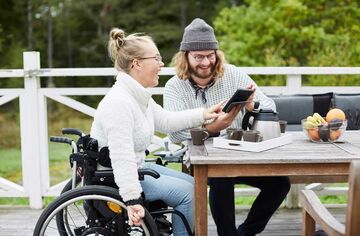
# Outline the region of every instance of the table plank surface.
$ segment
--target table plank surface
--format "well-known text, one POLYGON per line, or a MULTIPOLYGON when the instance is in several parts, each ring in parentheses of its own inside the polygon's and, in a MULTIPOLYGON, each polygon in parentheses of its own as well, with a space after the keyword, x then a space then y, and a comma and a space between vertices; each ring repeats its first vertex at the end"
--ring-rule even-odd
MULTIPOLYGON (((293 142, 289 144, 268 150, 259 153, 226 149, 213 147, 212 140, 206 141, 205 146, 197 146, 189 145, 191 158, 190 159, 191 164, 196 164, 200 165, 205 164, 239 164, 243 163, 252 164, 267 163, 265 164, 276 163, 328 163, 349 162, 355 159, 360 159, 360 155, 354 155, 350 154, 330 143, 313 143, 308 140, 303 132, 290 132, 293 136, 293 142)), ((356 131, 346 131, 341 139, 351 142, 355 146, 360 147, 360 132, 356 131)))
MULTIPOLYGON (((292 183, 305 183, 314 180, 317 182, 341 182, 346 181, 349 174, 349 168, 352 160, 360 160, 360 154, 351 154, 336 146, 330 143, 314 143, 309 141, 302 132, 291 132, 293 136, 293 142, 288 144, 261 152, 250 152, 217 148, 213 147, 212 140, 207 140, 204 146, 195 146, 189 143, 190 162, 193 166, 195 183, 195 231, 198 236, 208 235, 207 226, 207 193, 205 187, 208 177, 260 176, 290 176, 292 183)), ((344 140, 351 143, 354 147, 360 147, 360 131, 346 131, 342 138, 344 140)))

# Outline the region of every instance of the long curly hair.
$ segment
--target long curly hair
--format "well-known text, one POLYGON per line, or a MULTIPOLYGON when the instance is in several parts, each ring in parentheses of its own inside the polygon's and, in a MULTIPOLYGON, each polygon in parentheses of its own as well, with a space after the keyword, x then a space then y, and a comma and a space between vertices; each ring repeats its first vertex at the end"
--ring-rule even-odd
MULTIPOLYGON (((189 62, 187 57, 189 52, 187 51, 180 51, 176 53, 172 59, 171 65, 175 67, 176 74, 180 79, 185 80, 189 79, 191 77, 189 69, 189 62)), ((224 73, 224 66, 226 62, 224 53, 220 50, 216 50, 216 60, 214 74, 214 80, 216 80, 222 77, 224 73)))

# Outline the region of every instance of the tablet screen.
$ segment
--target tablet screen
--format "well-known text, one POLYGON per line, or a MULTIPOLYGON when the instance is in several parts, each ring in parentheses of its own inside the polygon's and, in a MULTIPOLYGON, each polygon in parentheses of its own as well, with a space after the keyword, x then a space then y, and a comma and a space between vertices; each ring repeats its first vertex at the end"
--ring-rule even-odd
POLYGON ((246 103, 248 98, 249 98, 254 91, 255 90, 247 89, 237 89, 237 90, 233 95, 228 101, 224 107, 223 106, 223 111, 227 113, 228 112, 236 105, 239 104, 246 103))

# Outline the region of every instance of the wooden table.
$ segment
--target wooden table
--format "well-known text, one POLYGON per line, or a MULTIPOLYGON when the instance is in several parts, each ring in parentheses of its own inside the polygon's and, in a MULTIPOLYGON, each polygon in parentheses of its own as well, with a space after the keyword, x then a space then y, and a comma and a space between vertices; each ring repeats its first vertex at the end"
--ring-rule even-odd
MULTIPOLYGON (((347 181, 349 170, 350 162, 355 159, 360 159, 360 154, 353 155, 329 143, 313 143, 307 140, 305 136, 302 132, 292 132, 293 136, 293 143, 258 153, 215 148, 212 146, 212 140, 208 140, 203 146, 195 146, 189 143, 190 159, 191 165, 193 166, 195 182, 195 231, 197 236, 206 236, 208 224, 207 219, 207 181, 208 177, 225 177, 248 176, 290 176, 292 183, 323 182, 323 183, 336 182, 343 182, 347 181)), ((343 139, 348 141, 360 148, 360 131, 348 131, 343 135, 343 139)))

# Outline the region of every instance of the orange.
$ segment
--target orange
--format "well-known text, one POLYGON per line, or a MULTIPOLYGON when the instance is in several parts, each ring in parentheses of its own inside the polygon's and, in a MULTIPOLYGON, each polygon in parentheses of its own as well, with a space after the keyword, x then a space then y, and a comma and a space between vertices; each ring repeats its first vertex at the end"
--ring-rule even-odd
POLYGON ((335 109, 331 109, 327 114, 326 116, 326 120, 329 124, 331 120, 336 119, 345 120, 346 118, 345 114, 342 110, 338 108, 333 108, 335 109))
POLYGON ((341 130, 339 129, 337 130, 330 130, 330 134, 329 139, 333 141, 338 139, 341 135, 341 130))
POLYGON ((309 129, 308 132, 309 138, 314 141, 318 141, 320 140, 319 131, 318 133, 318 128, 312 128, 314 129, 309 129))

